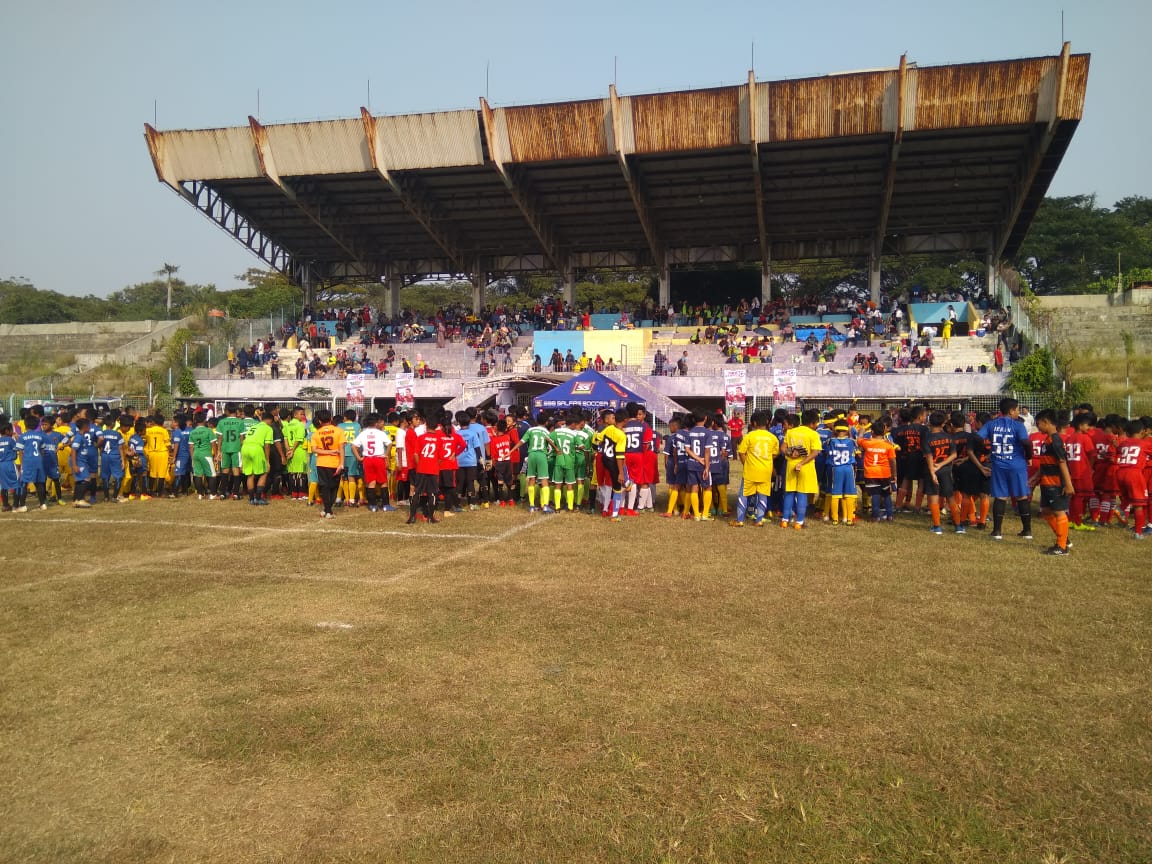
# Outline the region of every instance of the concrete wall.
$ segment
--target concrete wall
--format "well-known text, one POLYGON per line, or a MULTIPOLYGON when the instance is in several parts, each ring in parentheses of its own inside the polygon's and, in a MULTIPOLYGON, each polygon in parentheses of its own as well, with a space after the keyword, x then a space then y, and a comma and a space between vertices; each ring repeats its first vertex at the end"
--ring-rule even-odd
POLYGON ((126 360, 133 360, 150 353, 152 340, 160 341, 193 319, 184 319, 179 321, 91 322, 73 322, 53 324, 18 325, 0 325, 0 362, 7 362, 26 353, 35 353, 51 356, 71 354, 76 356, 78 365, 90 366, 99 363, 103 357, 126 360))

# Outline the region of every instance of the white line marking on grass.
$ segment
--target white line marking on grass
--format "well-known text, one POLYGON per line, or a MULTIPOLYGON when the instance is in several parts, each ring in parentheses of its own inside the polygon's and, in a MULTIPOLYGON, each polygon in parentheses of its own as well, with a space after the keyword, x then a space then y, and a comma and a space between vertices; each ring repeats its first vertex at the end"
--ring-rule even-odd
POLYGON ((486 547, 503 542, 519 533, 550 521, 546 518, 539 518, 519 524, 494 537, 490 537, 481 542, 474 545, 447 555, 438 557, 426 566, 420 566, 384 579, 377 580, 376 584, 391 584, 414 576, 433 568, 440 568, 445 564, 468 556, 486 547))
MULTIPOLYGON (((130 525, 152 527, 166 527, 210 531, 234 531, 260 533, 303 534, 322 534, 366 536, 379 535, 411 538, 487 540, 489 535, 458 533, 429 533, 400 530, 377 530, 367 527, 362 530, 320 527, 324 524, 318 522, 315 526, 285 527, 216 523, 195 523, 191 522, 130 519, 113 519, 64 517, 51 519, 52 523, 112 525, 130 525)), ((29 520, 21 524, 29 525, 34 524, 29 520)))

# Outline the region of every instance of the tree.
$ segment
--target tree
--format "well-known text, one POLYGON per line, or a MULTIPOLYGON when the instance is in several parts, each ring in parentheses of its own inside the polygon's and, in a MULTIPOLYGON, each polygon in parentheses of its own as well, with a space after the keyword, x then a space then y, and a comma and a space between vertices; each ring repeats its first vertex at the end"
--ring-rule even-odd
POLYGON ((167 285, 166 300, 166 305, 165 309, 167 318, 171 319, 172 303, 172 276, 179 270, 179 266, 165 262, 160 270, 156 271, 156 276, 165 276, 167 285))

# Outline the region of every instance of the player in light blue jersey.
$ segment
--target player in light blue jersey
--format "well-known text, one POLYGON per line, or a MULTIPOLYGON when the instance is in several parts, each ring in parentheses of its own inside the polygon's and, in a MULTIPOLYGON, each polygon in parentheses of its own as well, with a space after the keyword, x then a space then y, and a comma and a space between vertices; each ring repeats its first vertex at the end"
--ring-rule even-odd
POLYGON ((980 429, 978 436, 988 443, 991 475, 991 494, 993 498, 993 525, 992 540, 1003 540, 1003 521, 1009 498, 1014 501, 1022 523, 1021 538, 1031 541, 1031 490, 1028 485, 1028 465, 1033 451, 1027 430, 1019 417, 1019 401, 1012 398, 1003 398, 1000 403, 1000 416, 992 419, 980 429))

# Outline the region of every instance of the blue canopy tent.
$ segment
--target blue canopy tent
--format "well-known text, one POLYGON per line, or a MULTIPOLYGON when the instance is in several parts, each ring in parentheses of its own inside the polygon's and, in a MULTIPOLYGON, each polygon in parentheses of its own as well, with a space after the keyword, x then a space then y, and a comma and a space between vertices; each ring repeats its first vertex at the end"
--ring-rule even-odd
POLYGON ((630 402, 644 403, 644 399, 606 376, 592 369, 588 369, 535 398, 532 403, 534 416, 542 410, 562 408, 573 406, 590 409, 619 408, 630 402))

